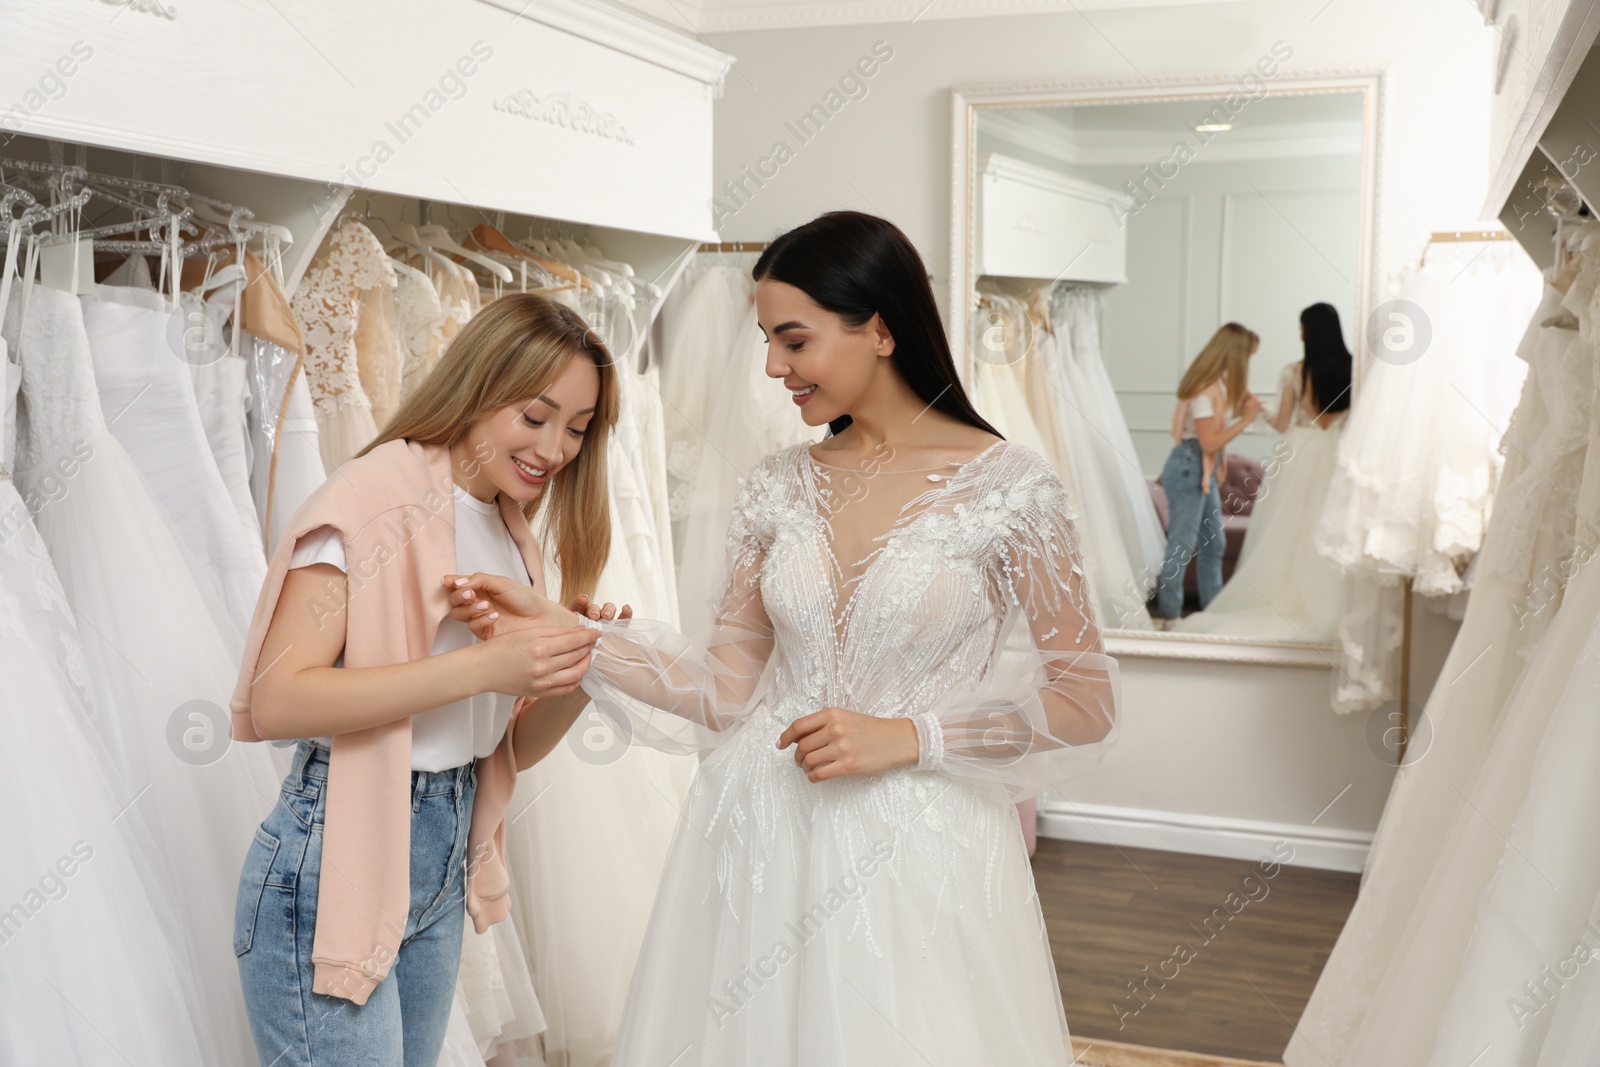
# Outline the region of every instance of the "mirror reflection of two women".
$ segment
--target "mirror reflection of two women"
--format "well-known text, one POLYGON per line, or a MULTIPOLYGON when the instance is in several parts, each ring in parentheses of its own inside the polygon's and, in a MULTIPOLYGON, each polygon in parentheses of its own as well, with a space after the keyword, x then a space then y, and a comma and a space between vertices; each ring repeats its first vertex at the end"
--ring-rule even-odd
POLYGON ((1248 363, 1260 345, 1258 335, 1235 322, 1223 325, 1194 360, 1181 381, 1171 430, 1175 443, 1160 478, 1168 500, 1168 542, 1157 591, 1156 623, 1165 629, 1322 644, 1336 638, 1340 599, 1338 569, 1316 551, 1315 537, 1323 503, 1336 466, 1339 437, 1349 410, 1352 363, 1334 306, 1318 302, 1300 312, 1304 358, 1285 366, 1280 376, 1278 403, 1264 420, 1282 436, 1259 477, 1245 476, 1243 496, 1249 497, 1246 534, 1233 573, 1224 587, 1223 484, 1229 481, 1228 445, 1264 412, 1262 401, 1247 389, 1248 363), (1182 618, 1184 572, 1190 559, 1195 558, 1201 611, 1182 618))

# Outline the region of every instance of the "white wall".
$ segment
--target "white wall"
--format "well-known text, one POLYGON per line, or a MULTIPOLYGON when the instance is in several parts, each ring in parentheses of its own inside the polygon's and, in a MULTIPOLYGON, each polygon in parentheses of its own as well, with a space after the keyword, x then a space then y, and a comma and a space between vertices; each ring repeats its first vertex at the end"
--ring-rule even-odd
POLYGON ((1474 6, 1461 0, 1333 0, 1325 5, 1298 0, 1264 0, 1258 3, 934 20, 890 24, 780 29, 711 35, 711 42, 738 58, 716 110, 713 172, 717 187, 761 166, 771 178, 743 179, 743 194, 718 193, 729 213, 718 212, 723 240, 762 240, 831 208, 851 208, 884 214, 906 229, 939 280, 948 270, 950 124, 948 90, 953 84, 1054 83, 1078 79, 1114 79, 1130 85, 1184 78, 1237 78, 1279 39, 1294 49, 1285 74, 1384 70, 1386 111, 1379 181, 1379 277, 1413 266, 1428 232, 1476 222, 1486 185, 1489 76, 1493 39, 1474 6), (880 40, 893 54, 855 89, 832 98, 837 112, 802 141, 791 125, 828 94, 880 40))
MULTIPOLYGON (((1268 405, 1274 404, 1281 367, 1302 358, 1297 315, 1308 304, 1324 300, 1338 308, 1348 344, 1356 347, 1351 328, 1357 304, 1360 185, 1360 158, 1346 156, 1189 164, 1156 197, 1128 220, 1128 282, 1108 291, 1102 335, 1103 356, 1127 418, 1145 475, 1155 478, 1171 449, 1170 422, 1177 384, 1192 359, 1222 322, 1239 321, 1262 336, 1261 348, 1251 361, 1250 386, 1268 405)), ((1233 450, 1263 458, 1270 454, 1276 436, 1264 430, 1241 436, 1233 450)), ((1077 167, 1076 175, 1112 187, 1127 168, 1077 167)))

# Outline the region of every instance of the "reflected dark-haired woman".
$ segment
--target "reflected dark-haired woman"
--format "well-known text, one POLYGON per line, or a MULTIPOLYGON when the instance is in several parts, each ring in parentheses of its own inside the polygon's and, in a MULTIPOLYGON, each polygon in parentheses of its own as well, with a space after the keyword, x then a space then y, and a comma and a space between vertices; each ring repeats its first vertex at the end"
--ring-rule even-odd
MULTIPOLYGON (((584 690, 633 742, 707 753, 684 808, 641 953, 613 1065, 617 1067, 876 1064, 934 1062, 1059 1066, 1073 1059, 1050 949, 1013 803, 1055 782, 1102 748, 1116 718, 1117 674, 1089 608, 1067 494, 1046 460, 1001 438, 974 411, 960 383, 920 257, 900 229, 875 216, 835 211, 777 238, 754 266, 760 324, 768 340, 765 373, 785 386, 811 426, 829 425, 831 437, 769 454, 744 482, 729 528, 726 586, 710 632, 690 638, 651 620, 604 621, 584 690)), ((502 578, 471 577, 499 619, 459 607, 457 616, 487 634, 534 620, 571 621, 566 609, 502 578)))
POLYGON ((1278 405, 1266 421, 1285 437, 1275 448, 1257 493, 1238 563, 1226 587, 1203 612, 1184 618, 1175 628, 1179 630, 1322 644, 1335 641, 1341 604, 1339 570, 1315 549, 1315 534, 1337 463, 1338 445, 1350 404, 1352 357, 1344 341, 1336 308, 1319 302, 1304 309, 1299 317, 1305 357, 1284 367, 1280 375, 1278 405))

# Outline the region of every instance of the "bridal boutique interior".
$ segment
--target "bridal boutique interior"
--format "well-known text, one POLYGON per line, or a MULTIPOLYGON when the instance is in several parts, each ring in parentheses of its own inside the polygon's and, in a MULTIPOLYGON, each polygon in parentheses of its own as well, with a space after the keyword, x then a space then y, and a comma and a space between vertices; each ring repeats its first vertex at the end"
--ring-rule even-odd
MULTIPOLYGON (((25 803, 0 840, 0 1064, 244 1064, 256 1062, 236 968, 238 871, 294 749, 229 740, 227 706, 267 565, 297 509, 373 438, 481 310, 507 294, 537 292, 580 313, 616 356, 620 406, 606 459, 612 548, 596 594, 691 633, 711 622, 734 500, 764 455, 822 437, 767 374, 751 269, 772 238, 830 209, 888 217, 919 249, 968 395, 1002 436, 1043 456, 1071 497, 1092 610, 1121 672, 1118 737, 1094 765, 1017 806, 1077 1063, 1102 1067, 1571 1065, 1600 1062, 1600 900, 1592 713, 1600 680, 1600 424, 1594 317, 1600 313, 1600 5, 1590 0, 985 0, 684 0, 196 5, 116 0, 67 8, 0 0, 0 338, 7 410, 0 465, 0 715, 13 738, 2 762, 25 803), (1255 338, 1222 422, 1245 423, 1216 457, 1215 516, 1181 544, 1197 492, 1165 473, 1184 438, 1185 373, 1229 322, 1255 338)), ((511 920, 465 934, 443 1055, 453 1067, 610 1065, 647 926, 698 759, 637 745, 592 709, 517 784, 505 825, 511 920)), ((907 1040, 895 1063, 942 1062, 907 1040)))

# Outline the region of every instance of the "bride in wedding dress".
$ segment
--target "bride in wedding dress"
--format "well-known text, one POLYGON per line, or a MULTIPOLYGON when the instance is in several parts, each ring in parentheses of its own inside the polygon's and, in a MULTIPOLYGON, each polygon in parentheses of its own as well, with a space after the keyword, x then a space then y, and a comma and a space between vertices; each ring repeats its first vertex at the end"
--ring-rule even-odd
MULTIPOLYGON (((944 1062, 1063 1065, 1072 1053, 1044 923, 1013 805, 1098 756, 1113 728, 1118 677, 1088 606, 1071 511, 1060 480, 1036 452, 997 438, 971 408, 958 381, 920 258, 901 232, 876 217, 836 211, 773 241, 755 268, 768 375, 782 378, 810 425, 831 424, 831 439, 787 447, 763 459, 742 486, 728 533, 729 575, 709 640, 695 643, 663 624, 635 618, 604 622, 584 689, 618 729, 639 743, 708 753, 687 797, 635 973, 613 1066, 727 1067, 944 1062)), ((523 616, 571 613, 504 579, 474 575, 453 612, 486 634, 523 616)))

